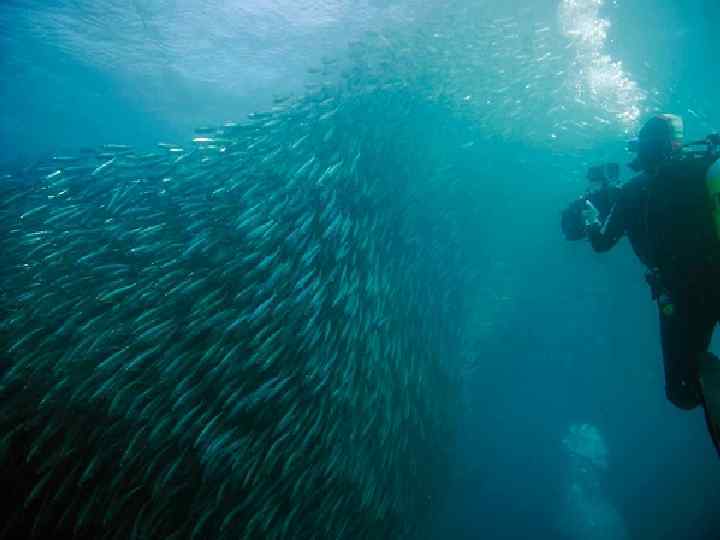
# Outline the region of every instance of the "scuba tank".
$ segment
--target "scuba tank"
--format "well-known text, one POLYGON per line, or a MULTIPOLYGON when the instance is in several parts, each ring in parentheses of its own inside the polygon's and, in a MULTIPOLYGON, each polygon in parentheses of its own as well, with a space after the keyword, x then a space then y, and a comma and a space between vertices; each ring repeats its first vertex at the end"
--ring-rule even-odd
POLYGON ((706 177, 706 185, 710 202, 715 231, 718 241, 720 241, 720 159, 718 159, 709 167, 706 177))
POLYGON ((720 262, 720 160, 720 136, 712 135, 704 139, 684 145, 682 150, 662 164, 650 185, 645 217, 647 231, 650 236, 652 265, 658 269, 664 283, 686 283, 689 276, 696 276, 720 262))
POLYGON ((684 153, 691 159, 700 160, 706 164, 705 187, 709 210, 711 211, 715 240, 720 241, 720 134, 711 134, 704 139, 691 143, 685 146, 690 150, 684 153))

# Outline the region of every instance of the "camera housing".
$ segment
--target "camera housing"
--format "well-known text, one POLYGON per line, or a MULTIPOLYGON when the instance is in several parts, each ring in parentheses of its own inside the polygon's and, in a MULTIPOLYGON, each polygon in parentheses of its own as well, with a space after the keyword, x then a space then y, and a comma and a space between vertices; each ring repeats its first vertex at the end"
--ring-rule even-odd
POLYGON ((586 238, 586 229, 584 220, 582 214, 587 199, 584 196, 572 202, 568 207, 564 209, 561 215, 561 229, 565 237, 569 241, 577 241, 586 238))
POLYGON ((606 217, 610 210, 611 202, 614 192, 611 188, 619 182, 620 174, 620 164, 611 162, 589 167, 587 177, 590 185, 585 194, 574 201, 561 213, 561 229, 567 240, 574 241, 586 238, 586 228, 583 213, 586 207, 586 202, 590 201, 600 212, 602 218, 606 217))
POLYGON ((597 184, 604 184, 615 183, 619 180, 620 174, 620 165, 617 163, 612 162, 608 163, 604 163, 600 165, 590 167, 587 172, 587 178, 590 183, 597 184))

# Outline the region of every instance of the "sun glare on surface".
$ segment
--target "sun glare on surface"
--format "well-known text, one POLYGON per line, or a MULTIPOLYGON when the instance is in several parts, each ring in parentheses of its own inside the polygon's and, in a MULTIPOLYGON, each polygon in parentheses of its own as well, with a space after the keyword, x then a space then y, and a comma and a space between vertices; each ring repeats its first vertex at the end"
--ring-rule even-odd
POLYGON ((593 102, 618 121, 626 131, 631 130, 642 113, 642 105, 646 98, 646 94, 627 74, 620 61, 614 59, 605 52, 610 21, 600 16, 600 10, 604 4, 604 0, 562 0, 558 10, 561 29, 576 50, 578 67, 573 85, 576 91, 576 99, 593 102))

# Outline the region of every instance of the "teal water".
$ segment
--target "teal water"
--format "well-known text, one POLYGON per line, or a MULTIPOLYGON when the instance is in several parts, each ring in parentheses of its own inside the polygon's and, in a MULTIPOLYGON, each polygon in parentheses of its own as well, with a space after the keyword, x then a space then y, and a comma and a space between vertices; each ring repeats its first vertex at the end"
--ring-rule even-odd
POLYGON ((678 411, 665 398, 656 315, 640 266, 625 241, 605 256, 563 239, 558 227, 560 209, 584 191, 586 166, 608 160, 630 161, 624 144, 652 112, 683 114, 688 140, 720 129, 717 70, 719 6, 710 2, 609 2, 580 0, 531 2, 257 2, 237 7, 215 2, 7 2, 0 7, 2 94, 0 105, 0 161, 3 165, 1 304, 3 470, 18 502, 4 509, 5 538, 75 532, 78 537, 193 538, 383 538, 713 539, 719 536, 720 469, 700 411, 678 411))

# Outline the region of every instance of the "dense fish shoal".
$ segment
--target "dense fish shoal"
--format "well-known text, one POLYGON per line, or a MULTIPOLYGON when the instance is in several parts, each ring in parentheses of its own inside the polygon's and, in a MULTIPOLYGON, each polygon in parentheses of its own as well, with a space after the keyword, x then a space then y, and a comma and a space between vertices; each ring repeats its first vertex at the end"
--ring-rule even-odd
POLYGON ((500 172, 488 169, 494 143, 516 140, 547 145, 548 153, 583 146, 604 130, 617 131, 617 95, 568 99, 569 93, 588 85, 574 76, 595 56, 529 16, 485 20, 464 2, 449 1, 422 24, 352 42, 343 57, 323 62, 301 96, 277 96, 272 107, 240 121, 198 128, 192 143, 161 142, 149 150, 118 143, 50 157, 4 173, 0 181, 0 356, 0 447, 6 484, 14 486, 17 504, 3 509, 5 536, 71 534, 85 538, 423 538, 450 471, 454 421, 458 414, 461 362, 469 340, 467 298, 480 274, 467 254, 476 247, 480 185, 500 172))
POLYGON ((0 386, 1 450, 8 475, 18 474, 18 507, 7 509, 6 533, 71 531, 79 537, 198 538, 404 538, 419 534, 446 476, 458 384, 452 366, 460 321, 462 269, 450 212, 428 220, 429 207, 455 195, 449 172, 436 164, 438 150, 412 136, 415 121, 437 122, 447 112, 401 79, 382 80, 370 74, 378 66, 358 64, 343 86, 326 85, 244 122, 199 129, 192 144, 161 143, 149 152, 117 144, 49 158, 3 177, 0 217, 4 263, 0 272, 0 343, 4 373, 0 386))

